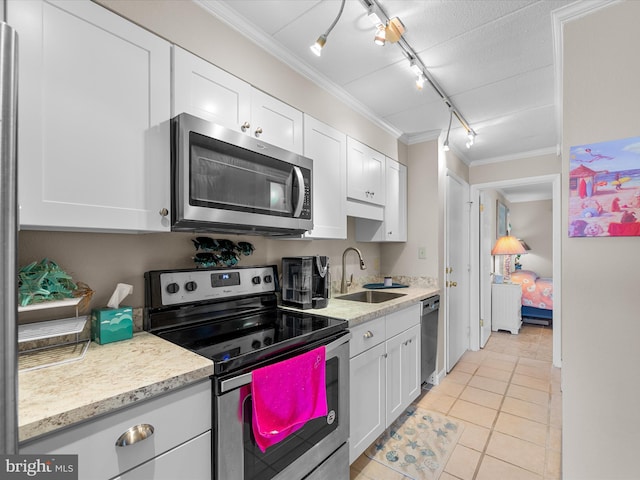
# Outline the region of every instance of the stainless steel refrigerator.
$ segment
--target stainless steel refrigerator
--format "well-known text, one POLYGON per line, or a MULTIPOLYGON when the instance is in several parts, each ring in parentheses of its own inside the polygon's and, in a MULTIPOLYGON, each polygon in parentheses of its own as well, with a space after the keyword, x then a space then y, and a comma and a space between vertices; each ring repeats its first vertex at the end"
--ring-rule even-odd
POLYGON ((5 23, 0 21, 0 249, 0 269, 1 273, 0 284, 0 409, 2 417, 0 421, 0 454, 18 454, 17 389, 18 385, 17 358, 17 240, 18 219, 17 198, 17 36, 15 30, 5 23))

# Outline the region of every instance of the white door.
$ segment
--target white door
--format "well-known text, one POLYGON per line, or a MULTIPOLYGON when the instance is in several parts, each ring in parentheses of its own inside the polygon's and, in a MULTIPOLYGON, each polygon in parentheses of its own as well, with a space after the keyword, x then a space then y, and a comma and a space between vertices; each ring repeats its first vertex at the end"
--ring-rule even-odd
POLYGON ((446 323, 446 372, 450 371, 469 347, 469 229, 469 187, 467 183, 447 173, 447 199, 445 223, 446 227, 446 263, 445 267, 446 323))
POLYGON ((492 219, 495 218, 494 202, 488 202, 486 192, 480 192, 480 207, 479 211, 480 239, 478 256, 479 260, 479 273, 480 277, 478 280, 480 288, 479 304, 480 320, 480 347, 484 348, 491 334, 492 319, 491 300, 491 286, 492 280, 491 275, 493 258, 490 254, 494 237, 493 223, 492 219))

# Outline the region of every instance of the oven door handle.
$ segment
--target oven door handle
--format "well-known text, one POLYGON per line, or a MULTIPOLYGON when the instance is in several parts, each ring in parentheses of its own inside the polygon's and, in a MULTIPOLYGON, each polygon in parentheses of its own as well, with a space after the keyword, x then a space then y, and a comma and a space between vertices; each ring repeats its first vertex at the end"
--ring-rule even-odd
MULTIPOLYGON (((220 393, 223 394, 229 391, 251 383, 252 379, 252 373, 249 372, 220 382, 220 393)), ((334 350, 351 340, 352 334, 348 333, 329 344, 325 346, 326 359, 329 359, 334 350)))

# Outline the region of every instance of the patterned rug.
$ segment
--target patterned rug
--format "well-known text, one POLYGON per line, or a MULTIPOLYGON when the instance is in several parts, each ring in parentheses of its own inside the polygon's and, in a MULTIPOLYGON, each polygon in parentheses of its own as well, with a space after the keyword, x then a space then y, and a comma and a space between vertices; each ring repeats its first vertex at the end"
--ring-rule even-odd
POLYGON ((452 420, 441 414, 423 409, 412 405, 366 450, 366 456, 414 480, 437 480, 442 472, 462 433, 464 426, 461 422, 452 420))

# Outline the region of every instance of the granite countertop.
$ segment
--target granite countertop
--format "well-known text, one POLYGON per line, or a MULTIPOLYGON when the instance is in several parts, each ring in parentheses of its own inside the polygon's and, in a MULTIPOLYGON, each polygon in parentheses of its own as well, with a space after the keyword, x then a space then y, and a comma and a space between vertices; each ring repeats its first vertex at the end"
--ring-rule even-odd
MULTIPOLYGON (((402 294, 404 296, 378 303, 369 303, 347 300, 342 300, 338 297, 348 294, 335 294, 329 300, 327 307, 319 309, 306 310, 304 311, 315 315, 331 317, 347 320, 350 328, 365 322, 379 317, 408 307, 413 304, 419 303, 422 300, 440 293, 439 288, 432 286, 410 286, 406 288, 395 288, 377 289, 374 291, 382 291, 402 294)), ((349 294, 368 289, 360 287, 349 288, 349 294)), ((291 310, 301 311, 294 308, 291 310)))
POLYGON ((19 441, 25 441, 93 417, 207 378, 213 374, 213 361, 191 352, 149 333, 135 333, 132 339, 101 345, 91 342, 84 358, 76 362, 19 373, 19 441))
MULTIPOLYGON (((103 345, 91 343, 83 360, 19 373, 19 440, 23 442, 128 405, 207 378, 213 374, 213 362, 208 359, 146 332, 138 332, 132 339, 103 345)), ((432 286, 410 286, 406 288, 392 288, 376 290, 402 293, 402 297, 374 304, 339 299, 342 294, 335 294, 325 309, 305 310, 316 315, 345 319, 351 327, 409 306, 439 293, 439 288, 432 286)), ((348 293, 366 290, 361 287, 354 287, 348 293)))

